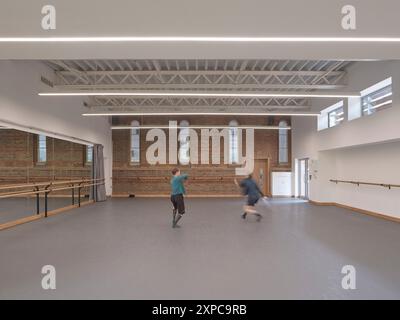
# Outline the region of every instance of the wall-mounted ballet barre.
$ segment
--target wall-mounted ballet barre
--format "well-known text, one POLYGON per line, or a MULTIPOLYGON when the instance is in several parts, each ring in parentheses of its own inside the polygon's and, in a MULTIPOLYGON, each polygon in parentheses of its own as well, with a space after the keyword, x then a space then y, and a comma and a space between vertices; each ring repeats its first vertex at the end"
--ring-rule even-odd
POLYGON ((78 207, 82 206, 81 205, 81 190, 86 187, 91 187, 105 184, 105 179, 82 179, 78 180, 54 181, 47 182, 24 184, 17 185, 11 186, 12 185, 0 187, 0 199, 17 197, 26 196, 36 196, 36 214, 39 215, 40 213, 40 201, 39 199, 40 195, 44 195, 45 201, 45 206, 44 217, 48 217, 48 195, 52 192, 60 191, 71 190, 72 205, 75 205, 75 191, 77 188, 78 194, 78 207), (4 192, 4 190, 8 190, 8 192, 4 192))
MULTIPOLYGON (((134 177, 114 177, 111 179, 115 182, 132 182, 137 181, 144 182, 149 181, 147 182, 159 181, 168 182, 171 180, 171 176, 136 176, 134 177)), ((234 179, 242 179, 243 177, 244 176, 239 176, 233 175, 231 176, 189 176, 189 182, 192 181, 204 182, 217 181, 224 181, 233 182, 234 179)))
POLYGON ((340 183, 344 183, 358 185, 356 186, 364 185, 377 186, 384 187, 389 189, 394 188, 400 188, 400 185, 394 184, 376 183, 366 182, 356 181, 342 180, 338 180, 330 179, 329 181, 337 184, 340 183))
POLYGON ((1 185, 0 186, 0 191, 3 190, 14 189, 29 188, 44 187, 50 184, 54 186, 54 185, 73 184, 82 183, 80 182, 86 181, 105 180, 103 179, 89 179, 81 178, 83 179, 69 180, 56 180, 44 182, 23 183, 21 184, 1 185))

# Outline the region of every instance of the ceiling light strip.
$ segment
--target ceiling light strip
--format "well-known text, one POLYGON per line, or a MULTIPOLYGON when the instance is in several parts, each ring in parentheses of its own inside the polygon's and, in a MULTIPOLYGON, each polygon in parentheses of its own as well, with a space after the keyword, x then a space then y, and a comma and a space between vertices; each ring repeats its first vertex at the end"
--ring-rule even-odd
POLYGON ((318 112, 105 112, 90 112, 81 114, 84 116, 200 116, 204 115, 217 116, 318 116, 321 114, 318 112))
POLYGON ((101 37, 91 36, 69 37, 0 37, 0 42, 11 43, 49 42, 205 42, 203 43, 212 42, 220 43, 228 42, 237 43, 235 42, 256 43, 272 43, 285 42, 290 43, 307 42, 305 43, 314 42, 334 42, 357 43, 361 42, 370 43, 396 43, 400 42, 400 37, 250 37, 210 36, 127 36, 105 36, 101 37))
POLYGON ((235 127, 223 125, 220 126, 216 125, 204 125, 180 126, 158 125, 143 125, 139 126, 112 126, 111 129, 114 130, 119 130, 142 129, 227 129, 231 128, 246 129, 272 130, 281 130, 279 129, 287 130, 291 130, 291 127, 268 126, 247 125, 243 126, 235 126, 235 127))
POLYGON ((287 97, 295 98, 293 97, 326 98, 337 98, 360 97, 360 93, 349 92, 345 93, 341 92, 332 93, 332 92, 323 93, 319 92, 271 92, 216 92, 175 92, 171 91, 167 92, 158 91, 158 92, 150 91, 146 92, 140 91, 142 92, 112 91, 79 91, 75 92, 41 92, 37 94, 40 96, 142 96, 153 97, 157 96, 168 97, 237 97, 247 98, 280 97, 288 98, 287 97))

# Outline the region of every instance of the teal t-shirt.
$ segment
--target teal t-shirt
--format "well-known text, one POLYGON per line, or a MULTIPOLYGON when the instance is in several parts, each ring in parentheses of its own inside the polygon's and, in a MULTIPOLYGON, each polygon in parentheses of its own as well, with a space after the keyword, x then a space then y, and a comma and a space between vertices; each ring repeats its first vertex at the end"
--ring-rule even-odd
POLYGON ((188 175, 186 174, 182 174, 178 176, 173 176, 171 180, 171 193, 172 195, 183 194, 186 192, 183 184, 183 181, 187 179, 188 177, 188 175))

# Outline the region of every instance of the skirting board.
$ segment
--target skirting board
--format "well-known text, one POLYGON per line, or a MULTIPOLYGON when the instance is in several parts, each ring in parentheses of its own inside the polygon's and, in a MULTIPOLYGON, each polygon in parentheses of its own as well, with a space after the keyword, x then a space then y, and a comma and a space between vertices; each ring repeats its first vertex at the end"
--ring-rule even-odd
POLYGON ((333 202, 319 202, 311 200, 309 200, 310 203, 319 206, 334 206, 345 209, 375 217, 387 220, 394 222, 400 223, 400 218, 395 217, 385 214, 375 212, 358 208, 353 207, 333 202))

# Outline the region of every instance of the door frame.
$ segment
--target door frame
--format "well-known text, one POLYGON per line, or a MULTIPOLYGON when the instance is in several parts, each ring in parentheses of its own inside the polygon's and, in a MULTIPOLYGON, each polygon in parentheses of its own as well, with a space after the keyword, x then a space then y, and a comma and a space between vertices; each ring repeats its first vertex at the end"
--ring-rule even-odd
POLYGON ((309 158, 299 158, 301 159, 297 159, 298 163, 297 185, 299 194, 298 193, 298 198, 302 199, 309 200, 309 158), (301 162, 304 161, 304 171, 305 195, 301 197, 301 181, 302 183, 301 174, 301 162))
POLYGON ((254 161, 264 161, 264 174, 266 179, 265 190, 261 190, 265 193, 266 196, 271 197, 272 194, 271 189, 271 158, 257 158, 259 159, 254 159, 254 161))

